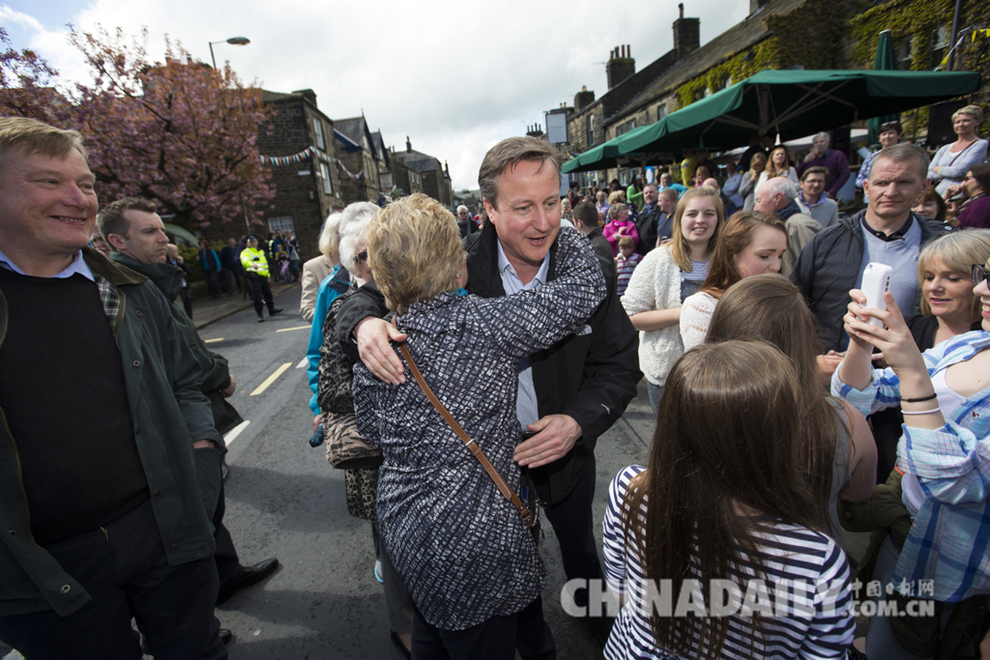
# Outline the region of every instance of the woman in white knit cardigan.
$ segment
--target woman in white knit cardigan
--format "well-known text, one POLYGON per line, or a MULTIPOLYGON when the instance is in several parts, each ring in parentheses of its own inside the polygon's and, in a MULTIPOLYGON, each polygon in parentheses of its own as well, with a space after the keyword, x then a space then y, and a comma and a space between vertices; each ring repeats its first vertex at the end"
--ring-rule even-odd
POLYGON ((634 327, 640 331, 639 362, 646 379, 651 404, 655 413, 663 385, 670 370, 683 352, 679 328, 680 309, 682 301, 699 290, 707 274, 709 260, 724 219, 723 205, 716 190, 706 187, 687 190, 679 200, 674 214, 673 225, 680 228, 673 239, 648 253, 634 271, 621 301, 634 327))

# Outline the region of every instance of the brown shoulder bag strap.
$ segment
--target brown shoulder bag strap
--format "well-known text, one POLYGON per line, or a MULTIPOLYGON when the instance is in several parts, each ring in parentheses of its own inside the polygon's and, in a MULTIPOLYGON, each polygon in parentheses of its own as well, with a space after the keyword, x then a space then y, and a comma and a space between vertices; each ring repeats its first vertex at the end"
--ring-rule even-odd
MULTIPOLYGON (((534 521, 531 513, 526 506, 491 463, 477 444, 463 429, 444 406, 426 383, 408 349, 403 343, 399 346, 414 377, 425 394, 432 404, 463 442, 472 455, 478 460, 504 497, 515 506, 528 528, 533 526, 534 521)), ((397 327, 396 320, 393 316, 393 326, 397 327)))

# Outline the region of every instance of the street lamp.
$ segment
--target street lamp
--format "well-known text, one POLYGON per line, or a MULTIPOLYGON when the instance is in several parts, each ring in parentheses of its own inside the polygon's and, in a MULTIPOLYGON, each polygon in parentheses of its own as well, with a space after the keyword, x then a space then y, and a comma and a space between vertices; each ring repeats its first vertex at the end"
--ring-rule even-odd
POLYGON ((241 46, 249 44, 251 42, 247 37, 232 37, 225 40, 209 42, 212 64, 213 62, 213 68, 216 69, 216 63, 213 48, 213 44, 226 43, 228 44, 241 46))

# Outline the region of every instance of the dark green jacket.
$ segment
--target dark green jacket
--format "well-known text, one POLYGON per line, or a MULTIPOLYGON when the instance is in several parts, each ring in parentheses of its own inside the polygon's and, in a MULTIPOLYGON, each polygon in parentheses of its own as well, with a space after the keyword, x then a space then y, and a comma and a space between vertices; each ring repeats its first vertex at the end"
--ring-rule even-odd
MULTIPOLYGON (((168 302, 147 278, 114 264, 89 247, 84 249, 84 257, 95 277, 110 283, 119 295, 119 309, 112 326, 121 354, 125 384, 138 452, 148 481, 152 504, 170 565, 177 565, 212 555, 215 547, 210 522, 218 499, 220 483, 219 453, 213 448, 193 449, 194 440, 209 439, 222 446, 222 439, 216 431, 208 402, 201 391, 200 368, 169 312, 168 302)), ((90 602, 90 595, 42 548, 34 542, 30 529, 30 515, 24 490, 16 440, 11 436, 4 411, 0 409, 0 602, 0 617, 52 609, 64 617, 90 602)), ((0 290, 0 352, 8 325, 8 305, 0 290)))
POLYGON ((114 251, 111 255, 110 259, 150 279, 171 304, 171 313, 202 369, 202 390, 211 403, 216 428, 223 435, 244 421, 235 408, 227 402, 220 392, 230 386, 230 378, 227 360, 222 356, 209 350, 199 335, 194 324, 187 314, 179 296, 184 275, 181 270, 167 263, 159 264, 143 264, 124 254, 114 251))

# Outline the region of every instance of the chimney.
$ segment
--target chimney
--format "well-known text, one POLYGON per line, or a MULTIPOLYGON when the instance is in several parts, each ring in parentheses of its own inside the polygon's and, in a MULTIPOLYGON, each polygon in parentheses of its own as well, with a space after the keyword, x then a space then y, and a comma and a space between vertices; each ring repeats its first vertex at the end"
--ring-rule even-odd
POLYGON ((411 144, 409 137, 410 136, 407 136, 406 143, 406 149, 407 153, 411 152, 412 151, 411 144))
MULTIPOLYGON (((673 24, 674 47, 678 61, 682 59, 700 46, 700 19, 696 18, 684 18, 684 6, 682 2, 678 5, 679 11, 679 17, 673 24)), ((751 0, 751 2, 764 2, 767 0, 751 0)))
POLYGON ((595 92, 587 90, 586 86, 582 86, 582 90, 575 95, 574 102, 575 111, 579 111, 581 110, 595 101, 595 92))
POLYGON ((296 94, 300 94, 304 99, 309 100, 315 107, 317 104, 316 100, 317 96, 314 90, 310 89, 304 89, 302 90, 296 90, 291 93, 296 94))
POLYGON ((618 46, 610 53, 610 57, 606 65, 607 80, 609 91, 623 81, 635 74, 635 61, 631 56, 631 49, 629 45, 618 46))
POLYGON ((768 0, 750 0, 750 15, 754 14, 760 9, 767 4, 768 0))

